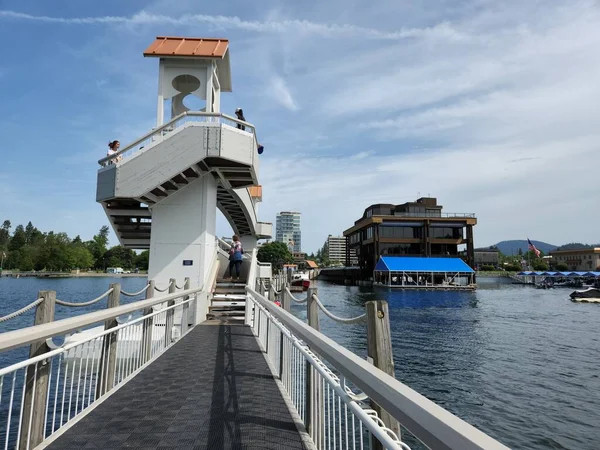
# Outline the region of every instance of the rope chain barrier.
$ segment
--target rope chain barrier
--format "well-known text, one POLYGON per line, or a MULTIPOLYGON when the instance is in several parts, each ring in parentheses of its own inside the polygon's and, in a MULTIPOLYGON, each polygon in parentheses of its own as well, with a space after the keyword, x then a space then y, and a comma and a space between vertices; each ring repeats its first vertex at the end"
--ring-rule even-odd
POLYGON ((366 313, 356 317, 352 318, 342 318, 333 314, 327 310, 325 306, 321 303, 317 295, 313 293, 313 298, 316 302, 319 307, 324 313, 327 316, 336 322, 349 324, 361 322, 366 317, 366 313))
POLYGON ((40 304, 40 303, 44 301, 44 298, 40 298, 26 306, 12 313, 2 317, 0 317, 0 323, 4 322, 20 315, 26 312, 40 304))
POLYGON ((133 297, 138 295, 146 291, 150 286, 149 282, 144 288, 139 291, 135 293, 129 293, 125 291, 121 291, 121 294, 129 297, 133 297))
POLYGON ((87 302, 79 303, 69 302, 57 299, 55 300, 57 305, 58 304, 63 306, 72 307, 83 307, 91 305, 96 303, 103 299, 105 297, 109 295, 115 289, 111 288, 109 290, 104 293, 100 296, 94 299, 87 302))
POLYGON ((167 288, 161 289, 156 286, 155 285, 155 290, 159 292, 165 292, 169 289, 170 285, 166 287, 167 288))
POLYGON ((183 286, 179 286, 175 283, 174 282, 176 289, 181 290, 185 287, 185 285, 183 286))
POLYGON ((308 295, 306 298, 302 299, 298 299, 295 297, 294 296, 289 289, 290 288, 286 286, 286 288, 285 289, 290 298, 297 303, 301 303, 299 304, 306 303, 308 300, 308 295))

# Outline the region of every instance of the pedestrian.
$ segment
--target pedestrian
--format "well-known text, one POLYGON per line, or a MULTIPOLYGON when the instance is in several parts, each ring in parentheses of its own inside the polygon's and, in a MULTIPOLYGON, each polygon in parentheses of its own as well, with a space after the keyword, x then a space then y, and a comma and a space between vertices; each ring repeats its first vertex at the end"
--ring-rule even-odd
MULTIPOLYGON (((246 120, 244 116, 242 108, 237 108, 235 111, 236 117, 237 115, 238 120, 243 121, 245 122, 246 120)), ((243 131, 245 131, 245 125, 238 123, 237 126, 237 128, 243 131)))
POLYGON ((232 281, 238 281, 240 276, 240 272, 243 256, 243 248, 238 236, 234 235, 232 238, 233 242, 229 251, 229 279, 232 279, 233 275, 233 270, 235 266, 236 276, 232 281))
POLYGON ((108 143, 108 147, 107 156, 112 156, 117 155, 116 157, 112 158, 109 162, 109 164, 113 164, 122 160, 122 156, 117 154, 118 151, 120 146, 120 142, 117 140, 115 140, 108 143))

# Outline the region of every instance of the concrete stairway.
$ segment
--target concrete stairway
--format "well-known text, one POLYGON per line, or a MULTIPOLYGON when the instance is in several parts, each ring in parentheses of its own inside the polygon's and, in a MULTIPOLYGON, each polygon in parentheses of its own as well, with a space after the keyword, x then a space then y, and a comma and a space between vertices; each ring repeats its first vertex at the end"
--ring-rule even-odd
POLYGON ((244 324, 245 318, 245 306, 246 302, 245 287, 246 281, 241 281, 217 280, 207 318, 207 322, 211 323, 226 324, 244 324))

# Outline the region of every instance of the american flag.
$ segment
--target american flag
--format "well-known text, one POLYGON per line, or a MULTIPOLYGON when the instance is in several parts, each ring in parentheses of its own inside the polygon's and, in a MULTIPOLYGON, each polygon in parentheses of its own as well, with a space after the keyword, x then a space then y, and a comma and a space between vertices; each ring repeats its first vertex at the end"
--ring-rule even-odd
POLYGON ((528 249, 534 252, 537 258, 538 257, 540 256, 540 252, 535 246, 528 238, 528 249))

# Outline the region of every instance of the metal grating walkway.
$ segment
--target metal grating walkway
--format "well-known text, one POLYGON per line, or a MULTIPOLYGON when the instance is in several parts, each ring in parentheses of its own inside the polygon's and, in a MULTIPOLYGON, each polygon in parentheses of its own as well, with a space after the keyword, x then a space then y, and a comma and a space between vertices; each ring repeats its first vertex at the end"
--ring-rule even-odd
POLYGON ((303 449, 301 438, 256 340, 248 326, 200 325, 192 331, 55 441, 47 448, 60 450, 83 449, 192 449, 197 450, 244 449, 303 449))

